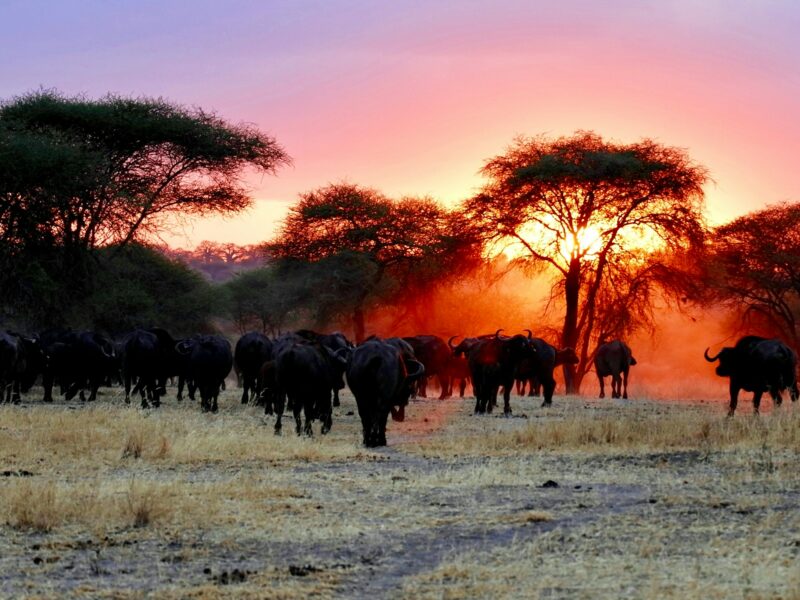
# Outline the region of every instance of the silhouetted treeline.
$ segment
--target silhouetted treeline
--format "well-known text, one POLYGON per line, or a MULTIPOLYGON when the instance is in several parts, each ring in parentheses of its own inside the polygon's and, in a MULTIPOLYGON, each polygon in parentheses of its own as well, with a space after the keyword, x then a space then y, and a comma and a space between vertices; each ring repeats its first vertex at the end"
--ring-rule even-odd
POLYGON ((259 245, 240 245, 233 243, 220 243, 209 241, 203 241, 193 249, 178 249, 165 246, 159 247, 160 251, 170 258, 179 260, 195 270, 203 274, 208 280, 218 283, 226 282, 239 273, 264 266, 264 253, 259 245))
POLYGON ((578 391, 601 338, 624 338, 656 326, 661 304, 708 306, 716 319, 733 315, 732 328, 746 328, 799 346, 800 244, 796 238, 800 217, 798 204, 773 205, 712 230, 703 218, 706 168, 692 161, 685 150, 646 139, 628 145, 609 141, 590 131, 559 138, 521 137, 483 165, 484 185, 470 198, 448 207, 428 197, 388 197, 378 190, 349 183, 333 183, 302 193, 274 238, 257 247, 208 242, 189 252, 148 246, 176 215, 234 214, 252 203, 241 177, 246 168, 271 173, 291 160, 275 140, 250 126, 230 124, 211 113, 154 99, 64 97, 56 92, 40 91, 0 103, 0 318, 5 326, 31 331, 54 326, 95 329, 112 334, 139 326, 160 325, 180 334, 223 328, 275 333, 296 327, 341 328, 358 342, 371 333, 417 332, 414 328, 441 335, 474 334, 489 320, 501 328, 511 320, 575 351, 580 361, 563 367, 568 391, 578 391), (534 280, 501 283, 503 270, 537 275, 534 280))

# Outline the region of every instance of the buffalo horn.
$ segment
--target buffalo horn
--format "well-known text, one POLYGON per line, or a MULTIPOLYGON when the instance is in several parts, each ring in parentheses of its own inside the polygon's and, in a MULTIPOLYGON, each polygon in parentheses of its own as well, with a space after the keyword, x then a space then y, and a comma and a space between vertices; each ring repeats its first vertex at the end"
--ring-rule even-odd
POLYGON ((499 334, 504 330, 501 328, 496 331, 495 336, 496 339, 499 339, 499 334))
POLYGON ((529 329, 523 329, 524 332, 525 330, 528 334, 527 338, 529 341, 532 340, 532 331, 529 329))
POLYGON ((450 348, 452 352, 455 348, 452 343, 452 341, 456 338, 460 336, 456 335, 453 335, 455 336, 451 336, 448 341, 448 345, 450 348))
POLYGON ((711 357, 708 354, 708 352, 709 348, 707 348, 704 353, 704 355, 705 359, 709 362, 714 362, 719 358, 719 354, 715 355, 717 356, 711 357))
POLYGON ((406 364, 407 374, 407 378, 411 379, 415 379, 420 377, 424 374, 425 370, 424 366, 421 362, 413 360, 407 360, 405 364, 406 364))

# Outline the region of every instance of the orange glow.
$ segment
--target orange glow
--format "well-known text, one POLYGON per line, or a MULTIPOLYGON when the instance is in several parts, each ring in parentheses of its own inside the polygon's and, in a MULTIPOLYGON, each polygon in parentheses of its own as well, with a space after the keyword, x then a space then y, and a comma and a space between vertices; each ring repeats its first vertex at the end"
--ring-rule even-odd
POLYGON ((580 230, 574 235, 570 234, 566 238, 561 249, 561 253, 565 260, 568 260, 574 256, 582 257, 590 260, 595 257, 599 253, 603 246, 603 241, 600 230, 596 227, 590 226, 580 230))

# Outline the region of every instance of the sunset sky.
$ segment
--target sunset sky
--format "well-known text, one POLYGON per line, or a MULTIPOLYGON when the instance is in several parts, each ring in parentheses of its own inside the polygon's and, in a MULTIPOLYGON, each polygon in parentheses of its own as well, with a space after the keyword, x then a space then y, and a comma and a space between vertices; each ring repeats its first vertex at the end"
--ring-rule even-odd
POLYGON ((377 188, 390 196, 429 195, 450 205, 470 195, 482 183, 478 171, 484 160, 502 151, 518 133, 560 135, 587 128, 624 143, 648 136, 662 143, 686 148, 692 158, 708 167, 715 182, 706 188, 711 222, 722 222, 769 203, 800 198, 800 2, 761 0, 559 1, 379 1, 375 0, 281 1, 70 1, 0 0, 0 99, 42 87, 97 97, 109 92, 164 97, 176 102, 213 109, 228 120, 249 122, 276 137, 294 159, 294 166, 252 181, 256 207, 246 215, 226 220, 206 219, 167 238, 174 245, 191 246, 204 239, 253 243, 267 239, 297 194, 340 179, 377 188))

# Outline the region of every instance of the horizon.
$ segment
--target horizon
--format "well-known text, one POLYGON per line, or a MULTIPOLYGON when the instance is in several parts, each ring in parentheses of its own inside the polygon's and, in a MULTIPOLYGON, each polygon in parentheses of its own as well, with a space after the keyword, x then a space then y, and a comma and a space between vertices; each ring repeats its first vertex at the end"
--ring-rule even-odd
POLYGON ((430 196, 449 207, 470 196, 483 182, 478 172, 485 160, 502 152, 516 135, 568 135, 579 129, 593 130, 605 138, 628 143, 647 137, 666 145, 686 148, 691 158, 709 169, 713 182, 706 186, 707 216, 716 225, 766 205, 795 199, 800 177, 792 159, 800 153, 800 45, 793 33, 800 24, 800 7, 787 2, 695 3, 683 0, 646 6, 630 0, 602 6, 578 1, 549 5, 506 0, 492 4, 406 1, 383 6, 364 1, 229 3, 223 8, 209 1, 196 3, 190 16, 173 4, 144 3, 128 6, 70 2, 51 5, 12 1, 0 9, 0 51, 11 59, 0 65, 0 98, 6 100, 41 87, 58 89, 65 94, 153 96, 214 111, 230 122, 251 122, 277 139, 295 161, 272 177, 249 177, 255 207, 235 217, 194 219, 163 238, 173 247, 193 247, 203 240, 252 244, 268 239, 299 194, 332 182, 345 181, 376 188, 391 197, 430 196))

